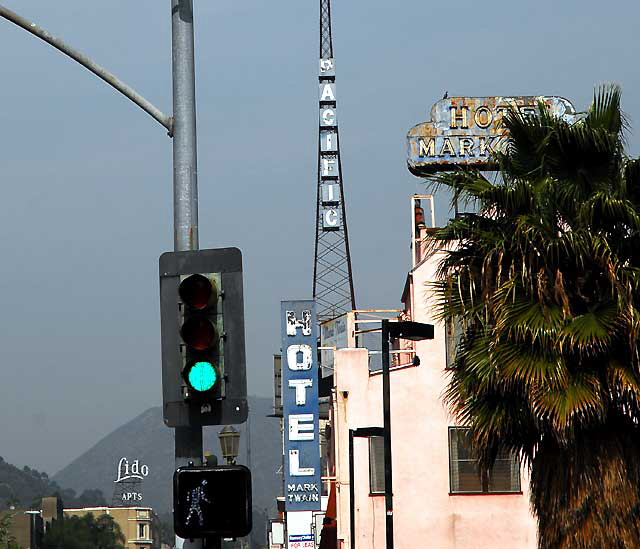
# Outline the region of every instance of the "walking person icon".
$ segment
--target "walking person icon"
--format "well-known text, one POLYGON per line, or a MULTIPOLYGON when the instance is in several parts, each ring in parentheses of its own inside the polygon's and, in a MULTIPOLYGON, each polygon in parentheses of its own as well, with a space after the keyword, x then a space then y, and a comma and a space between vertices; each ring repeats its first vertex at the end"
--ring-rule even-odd
POLYGON ((209 499, 206 496, 204 489, 207 483, 207 480, 202 480, 201 484, 202 485, 190 490, 187 496, 187 503, 189 504, 189 508, 185 523, 186 525, 190 524, 192 518, 197 516, 199 525, 203 527, 203 514, 201 506, 201 502, 211 503, 209 499))

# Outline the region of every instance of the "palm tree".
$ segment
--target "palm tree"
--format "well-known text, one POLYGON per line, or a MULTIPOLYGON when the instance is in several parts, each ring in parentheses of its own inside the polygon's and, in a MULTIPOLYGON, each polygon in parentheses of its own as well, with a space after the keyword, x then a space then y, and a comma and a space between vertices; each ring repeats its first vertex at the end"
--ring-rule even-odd
POLYGON ((0 514, 0 544, 2 548, 11 549, 20 549, 16 542, 15 538, 11 532, 11 528, 12 520, 14 515, 10 512, 4 512, 0 514))
POLYGON ((500 450, 516 452, 531 471, 531 502, 538 521, 539 548, 640 548, 640 359, 638 345, 640 324, 640 162, 624 155, 626 121, 620 107, 620 89, 612 85, 596 90, 591 108, 574 124, 553 116, 540 104, 536 116, 524 116, 513 110, 504 120, 511 138, 507 151, 495 154, 499 177, 493 182, 478 171, 461 170, 436 177, 432 184, 451 188, 455 200, 473 204, 476 212, 457 216, 435 234, 434 247, 444 250, 436 284, 440 318, 461 325, 463 331, 446 396, 451 411, 469 427, 481 465, 489 467, 500 450))

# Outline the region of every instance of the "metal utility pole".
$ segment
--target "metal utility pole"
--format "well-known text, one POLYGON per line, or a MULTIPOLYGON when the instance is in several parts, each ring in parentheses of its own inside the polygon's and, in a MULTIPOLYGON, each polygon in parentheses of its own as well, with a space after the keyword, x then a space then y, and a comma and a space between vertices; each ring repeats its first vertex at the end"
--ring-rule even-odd
POLYGON ((383 319, 381 323, 382 349, 383 423, 385 502, 386 536, 386 549, 394 549, 393 516, 392 453, 391 420, 390 384, 390 338, 417 341, 434 338, 434 325, 412 321, 403 321, 390 323, 388 319, 383 319))
MULTIPOLYGON (((194 46, 193 7, 193 0, 171 0, 172 26, 172 65, 173 87, 173 179, 174 201, 174 251, 198 250, 197 155, 194 46)), ((203 445, 202 427, 198 426, 175 427, 175 468, 191 464, 202 465, 203 445)), ((203 545, 201 540, 184 541, 183 549, 201 549, 203 545)))
POLYGON ((384 465, 385 507, 386 531, 386 549, 393 549, 394 545, 393 530, 393 498, 392 473, 391 419, 390 404, 390 362, 389 353, 390 349, 389 340, 390 335, 389 328, 389 321, 383 318, 382 323, 382 371, 383 401, 384 465))
POLYGON ((333 55, 330 0, 320 0, 320 53, 319 76, 319 123, 315 250, 313 284, 313 297, 316 302, 318 322, 323 322, 337 317, 355 308, 355 300, 348 235, 339 138, 336 97, 335 66, 333 55))
POLYGON ((198 237, 197 172, 197 151, 196 128, 194 45, 193 14, 193 0, 171 0, 172 12, 172 64, 173 86, 173 171, 174 193, 174 251, 198 250, 198 237))
POLYGON ((47 43, 83 66, 133 102, 146 112, 167 129, 169 136, 172 136, 172 118, 161 111, 144 97, 103 67, 99 65, 85 55, 70 46, 35 23, 21 16, 4 6, 0 6, 0 16, 47 43))
MULTIPOLYGON (((0 5, 0 17, 12 22, 59 50, 92 72, 136 104, 166 128, 173 139, 174 235, 174 251, 198 250, 197 157, 193 12, 193 0, 171 0, 172 36, 173 117, 167 116, 134 90, 104 68, 37 25, 0 5)), ((202 427, 180 427, 175 429, 175 468, 191 463, 199 465, 203 462, 202 427)), ((184 549, 200 549, 204 546, 200 539, 183 543, 184 549)), ((210 540, 208 547, 217 546, 221 540, 210 540)))

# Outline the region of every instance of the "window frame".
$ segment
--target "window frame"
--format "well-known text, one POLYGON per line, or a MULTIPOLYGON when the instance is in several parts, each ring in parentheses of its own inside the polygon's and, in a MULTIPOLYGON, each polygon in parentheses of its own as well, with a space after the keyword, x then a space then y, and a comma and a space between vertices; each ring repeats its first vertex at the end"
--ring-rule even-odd
POLYGON ((367 438, 368 442, 369 472, 369 496, 385 496, 384 461, 384 436, 371 436, 367 438), (381 479, 375 479, 379 483, 374 485, 374 475, 376 474, 373 456, 375 455, 375 450, 374 445, 379 440, 380 447, 379 452, 380 454, 379 459, 382 464, 381 473, 381 479))
POLYGON ((495 461, 507 461, 513 469, 515 466, 516 472, 512 471, 511 483, 514 489, 509 490, 491 490, 491 483, 492 472, 495 467, 495 463, 491 470, 484 470, 478 471, 480 485, 479 490, 454 490, 454 461, 458 463, 463 462, 473 462, 478 460, 465 459, 463 460, 458 458, 454 460, 452 448, 452 434, 455 432, 470 431, 468 427, 458 426, 449 426, 447 438, 449 469, 449 495, 515 495, 522 494, 521 469, 520 461, 516 455, 506 458, 500 458, 495 461))

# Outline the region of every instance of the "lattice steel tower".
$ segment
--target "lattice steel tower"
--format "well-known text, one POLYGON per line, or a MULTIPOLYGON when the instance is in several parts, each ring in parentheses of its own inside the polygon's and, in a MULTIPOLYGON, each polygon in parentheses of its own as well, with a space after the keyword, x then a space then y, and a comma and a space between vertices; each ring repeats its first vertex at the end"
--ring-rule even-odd
POLYGON ((349 244, 340 152, 336 99, 335 66, 333 55, 330 0, 320 0, 320 52, 319 75, 319 119, 317 213, 313 291, 313 296, 316 301, 319 322, 329 320, 355 308, 355 301, 349 244))

